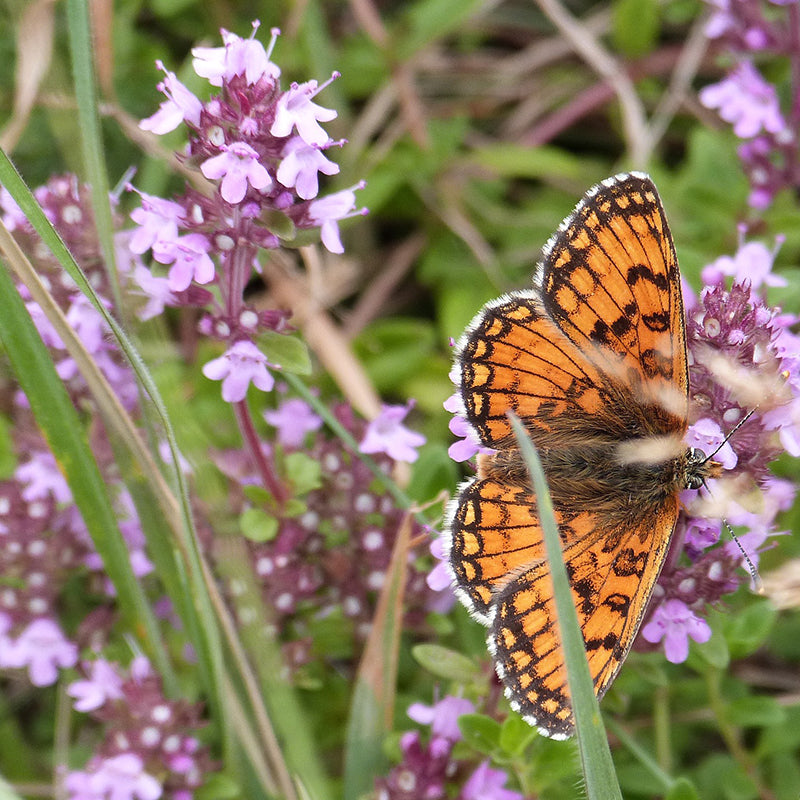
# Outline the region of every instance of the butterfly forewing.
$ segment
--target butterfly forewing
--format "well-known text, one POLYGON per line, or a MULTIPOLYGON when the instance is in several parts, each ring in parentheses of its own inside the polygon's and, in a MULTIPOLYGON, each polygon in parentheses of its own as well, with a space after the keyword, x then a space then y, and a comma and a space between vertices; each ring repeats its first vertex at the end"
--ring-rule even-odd
POLYGON ((680 278, 674 246, 662 205, 652 181, 644 175, 632 174, 607 180, 590 191, 547 245, 539 279, 545 309, 561 329, 588 353, 596 346, 618 354, 631 374, 651 379, 662 378, 677 385, 685 396, 688 384, 680 278))
POLYGON ((483 443, 498 452, 480 461, 478 478, 462 486, 449 511, 448 559, 460 598, 480 621, 489 626, 489 647, 513 707, 546 735, 563 738, 572 732, 573 722, 563 657, 535 497, 505 416, 512 409, 524 422, 543 459, 562 541, 564 556, 597 694, 602 695, 617 673, 635 637, 663 563, 678 514, 678 493, 684 472, 688 377, 680 279, 673 243, 656 189, 648 177, 637 173, 610 178, 590 191, 546 246, 533 291, 511 293, 487 305, 469 327, 459 346, 460 387, 467 420, 475 427, 483 443))

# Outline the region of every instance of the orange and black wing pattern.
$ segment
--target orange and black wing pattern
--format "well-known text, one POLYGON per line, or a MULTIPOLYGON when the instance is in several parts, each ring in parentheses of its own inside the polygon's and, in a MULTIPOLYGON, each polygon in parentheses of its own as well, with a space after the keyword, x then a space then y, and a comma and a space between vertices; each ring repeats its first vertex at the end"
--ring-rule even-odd
POLYGON ((512 706, 545 735, 565 739, 574 726, 552 591, 534 493, 523 467, 506 414, 511 409, 521 418, 542 456, 561 536, 563 552, 596 691, 601 697, 616 675, 636 635, 665 558, 678 513, 678 492, 673 480, 649 465, 645 481, 619 457, 626 444, 658 436, 680 440, 685 432, 688 376, 680 278, 673 244, 657 191, 647 175, 632 173, 609 179, 590 190, 548 243, 531 291, 512 292, 486 305, 465 332, 456 355, 464 413, 484 444, 497 452, 479 461, 479 476, 461 486, 448 511, 448 560, 459 598, 476 618, 489 627, 488 645, 512 706))

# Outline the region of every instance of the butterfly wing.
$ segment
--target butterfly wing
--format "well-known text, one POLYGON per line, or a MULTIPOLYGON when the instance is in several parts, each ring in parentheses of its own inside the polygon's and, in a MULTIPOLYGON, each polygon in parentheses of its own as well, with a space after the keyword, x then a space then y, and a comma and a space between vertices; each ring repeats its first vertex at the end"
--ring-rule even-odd
MULTIPOLYGON (((474 616, 486 625, 490 624, 494 599, 514 577, 534 564, 544 564, 545 552, 535 498, 529 489, 489 478, 470 481, 462 486, 451 509, 452 516, 447 526, 451 533, 447 550, 447 556, 460 598, 474 616)), ((565 548, 594 530, 593 516, 585 512, 574 514, 558 509, 557 518, 565 548)))
MULTIPOLYGON (((601 515, 577 518, 565 535, 574 542, 564 548, 564 557, 596 695, 601 698, 617 674, 635 638, 665 557, 677 514, 677 498, 673 498, 662 506, 654 516, 639 520, 636 526, 619 524, 609 528, 601 515)), ((572 734, 574 726, 561 640, 558 629, 551 574, 547 562, 543 560, 514 575, 496 594, 488 641, 489 647, 513 708, 545 735, 555 738, 566 738, 572 734)), ((563 538, 565 534, 563 522, 559 527, 563 538)))
POLYGON ((642 380, 659 389, 675 390, 685 408, 688 380, 684 316, 678 263, 672 238, 657 190, 649 177, 639 172, 613 177, 592 188, 544 248, 544 259, 536 279, 547 315, 587 355, 597 350, 620 357, 621 378, 630 381, 642 380))
POLYGON ((514 445, 506 411, 512 410, 531 427, 547 433, 550 419, 596 412, 614 402, 608 391, 609 382, 623 383, 637 392, 642 406, 652 402, 685 423, 688 376, 680 279, 674 247, 662 205, 652 181, 645 175, 633 173, 609 179, 590 191, 547 244, 533 292, 513 292, 483 307, 462 337, 456 357, 460 370, 461 393, 467 419, 476 429, 484 445, 497 449, 514 445))
POLYGON ((550 419, 579 414, 595 413, 603 404, 603 389, 598 370, 548 317, 537 292, 515 292, 487 305, 468 328, 460 344, 457 358, 461 369, 461 392, 468 421, 474 426, 485 445, 496 449, 513 446, 514 439, 506 412, 511 410, 528 423, 547 433, 550 419))

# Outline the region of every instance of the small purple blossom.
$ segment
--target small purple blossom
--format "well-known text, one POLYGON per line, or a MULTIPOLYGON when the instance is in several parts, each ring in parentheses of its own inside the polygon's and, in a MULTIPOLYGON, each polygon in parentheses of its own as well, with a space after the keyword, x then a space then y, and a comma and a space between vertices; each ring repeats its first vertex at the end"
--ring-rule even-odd
POLYGON ((45 499, 51 496, 58 503, 69 503, 72 499, 72 495, 64 475, 58 467, 55 458, 51 452, 42 450, 32 452, 29 460, 18 466, 15 472, 15 477, 24 487, 21 493, 22 498, 28 502, 45 499))
POLYGON ((277 442, 285 448, 292 449, 299 448, 303 443, 307 434, 319 430, 322 425, 322 420, 305 401, 299 398, 291 398, 282 402, 277 409, 264 411, 263 416, 266 421, 277 429, 277 442))
POLYGON ((749 61, 742 61, 729 77, 718 83, 704 87, 699 94, 700 102, 709 109, 718 109, 721 117, 728 122, 732 123, 734 132, 739 138, 748 139, 753 137, 763 130, 775 134, 781 132, 787 127, 780 110, 777 95, 773 86, 765 81, 749 61))
POLYGON ((254 189, 261 191, 269 189, 272 184, 272 179, 266 168, 260 163, 258 153, 248 144, 241 142, 221 146, 222 152, 202 163, 200 168, 205 177, 212 180, 222 179, 220 192, 224 200, 234 206, 243 200, 246 194, 248 184, 254 189))
POLYGON ((163 240, 158 247, 154 246, 153 251, 154 258, 161 264, 171 264, 168 276, 168 288, 174 292, 179 292, 187 289, 193 280, 199 284, 208 284, 214 279, 216 271, 214 262, 208 254, 212 245, 202 233, 189 233, 170 242, 163 240))
POLYGON ((431 733, 433 737, 446 739, 452 743, 461 740, 462 736, 457 723, 459 717, 463 714, 475 712, 474 703, 464 698, 448 695, 432 706, 428 706, 421 703, 413 703, 407 708, 407 713, 410 718, 419 724, 431 726, 431 733))
POLYGON ((165 134, 175 129, 184 121, 195 127, 199 127, 202 103, 185 85, 180 82, 174 73, 167 70, 161 61, 156 61, 156 66, 165 72, 165 79, 157 87, 167 98, 161 105, 156 113, 139 123, 140 128, 159 135, 165 134))
POLYGON ((163 313, 165 307, 175 305, 176 297, 169 285, 169 279, 153 275, 150 270, 140 264, 134 269, 133 278, 141 289, 142 293, 147 299, 147 303, 136 312, 140 320, 145 321, 153 318, 163 313))
POLYGON ((725 441, 725 435, 718 423, 711 419, 704 417, 690 426, 685 439, 688 446, 698 448, 708 455, 714 453, 714 459, 722 464, 725 470, 731 470, 736 466, 738 459, 730 443, 725 441))
POLYGON ((129 246, 133 253, 141 255, 162 241, 173 242, 178 236, 178 223, 183 222, 185 218, 185 210, 183 206, 176 202, 164 199, 130 188, 141 196, 142 206, 131 212, 130 217, 138 225, 130 239, 129 246))
POLYGON ((205 364, 201 372, 210 380, 222 380, 222 398, 229 403, 240 402, 245 398, 250 382, 263 391, 270 391, 274 385, 274 378, 266 367, 278 368, 277 364, 271 364, 252 342, 243 340, 234 344, 221 356, 205 364))
POLYGON ((429 587, 433 590, 439 592, 451 588, 452 584, 452 580, 450 572, 446 563, 447 555, 444 549, 444 541, 441 535, 431 542, 429 550, 436 560, 435 566, 428 574, 426 580, 429 587))
POLYGON ((666 657, 672 663, 682 663, 688 656, 690 638, 699 643, 707 642, 711 636, 711 630, 706 621, 699 617, 681 600, 671 599, 656 608, 649 621, 642 629, 641 633, 644 639, 652 643, 657 643, 663 640, 666 657))
POLYGON ((77 711, 84 712, 95 710, 101 707, 109 700, 114 700, 123 697, 122 686, 122 680, 114 665, 102 658, 97 659, 85 665, 88 675, 86 679, 75 681, 67 687, 67 694, 76 699, 74 707, 77 711))
POLYGON ((40 618, 32 621, 22 632, 0 655, 0 666, 15 668, 27 668, 30 681, 35 686, 40 687, 52 685, 58 678, 58 668, 71 668, 77 663, 78 651, 75 644, 66 639, 58 624, 49 618, 40 618))
POLYGON ((65 778, 65 786, 69 793, 69 800, 158 800, 162 795, 162 787, 157 779, 145 771, 144 763, 140 757, 133 753, 124 753, 119 755, 100 760, 99 764, 91 771, 83 772, 78 771, 72 772, 65 778))
POLYGON ((491 769, 488 759, 479 765, 465 783, 459 796, 459 800, 524 800, 524 795, 517 792, 504 788, 509 776, 501 770, 491 769))
POLYGON ((787 282, 785 278, 772 272, 775 258, 778 249, 783 241, 783 236, 776 240, 776 245, 771 251, 762 243, 757 241, 745 242, 741 239, 739 247, 734 257, 723 255, 703 268, 701 278, 705 284, 713 284, 721 280, 723 276, 732 276, 734 282, 741 283, 748 281, 753 289, 759 289, 762 285, 769 286, 786 286, 787 282))
POLYGON ((337 77, 339 73, 334 73, 331 78, 320 86, 315 79, 301 84, 294 83, 278 100, 274 121, 270 129, 271 134, 278 137, 287 137, 295 129, 303 141, 310 146, 320 146, 325 144, 331 139, 319 123, 333 120, 338 116, 335 110, 322 107, 312 102, 312 98, 337 77))
POLYGON ((337 175, 340 170, 339 166, 327 158, 318 146, 308 145, 300 136, 293 136, 285 145, 282 153, 283 157, 276 174, 277 180, 284 186, 288 188, 296 188, 298 196, 303 199, 308 200, 315 198, 319 190, 318 172, 327 175, 337 175))
POLYGON ((276 82, 281 73, 281 69, 269 59, 280 31, 276 28, 271 31, 272 38, 267 50, 254 37, 259 27, 259 22, 253 22, 253 31, 249 39, 244 39, 226 30, 221 31, 224 47, 196 47, 192 49, 193 65, 196 74, 207 79, 212 86, 220 87, 238 76, 244 76, 248 85, 252 86, 263 78, 276 82))
POLYGON ((340 191, 322 198, 312 201, 308 207, 308 216, 314 224, 320 226, 322 243, 331 253, 340 254, 345 251, 341 241, 338 225, 338 221, 354 215, 364 213, 363 209, 356 211, 355 189, 363 188, 365 182, 360 182, 356 187, 340 191))
POLYGON ((427 441, 424 436, 405 427, 402 423, 413 405, 410 401, 407 405, 383 406, 381 413, 369 423, 367 429, 359 447, 360 451, 367 454, 380 453, 385 453, 397 461, 405 461, 412 463, 417 459, 418 455, 415 448, 421 447, 427 441))

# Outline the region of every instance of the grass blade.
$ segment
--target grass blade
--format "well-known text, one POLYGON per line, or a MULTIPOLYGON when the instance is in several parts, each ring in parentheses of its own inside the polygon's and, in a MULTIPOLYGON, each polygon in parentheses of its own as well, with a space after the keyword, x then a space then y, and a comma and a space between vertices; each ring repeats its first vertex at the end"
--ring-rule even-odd
MULTIPOLYGON (((103 477, 92 454, 84 428, 48 353, 7 270, 0 269, 0 294, 4 309, 0 317, 0 336, 17 378, 29 401, 34 417, 66 478, 75 501, 118 594, 120 610, 128 625, 140 637, 148 654, 167 678, 172 675, 169 660, 161 642, 158 626, 149 604, 132 570, 128 548, 120 532, 103 477)), ((9 259, 17 246, 5 226, 0 225, 0 250, 9 259)))
POLYGON ((586 657, 583 637, 579 626, 575 604, 563 559, 561 545, 549 490, 539 456, 523 425, 513 413, 509 412, 513 430, 533 483, 553 585, 558 625, 565 657, 570 695, 575 719, 577 740, 587 795, 590 800, 623 800, 619 788, 586 657))
POLYGON ((373 622, 359 666, 347 728, 344 785, 344 796, 348 798, 360 797, 373 789, 374 780, 383 765, 382 742, 392 725, 396 685, 399 644, 403 620, 403 600, 408 569, 407 560, 411 529, 411 516, 407 513, 401 522, 384 585, 380 595, 373 622))

